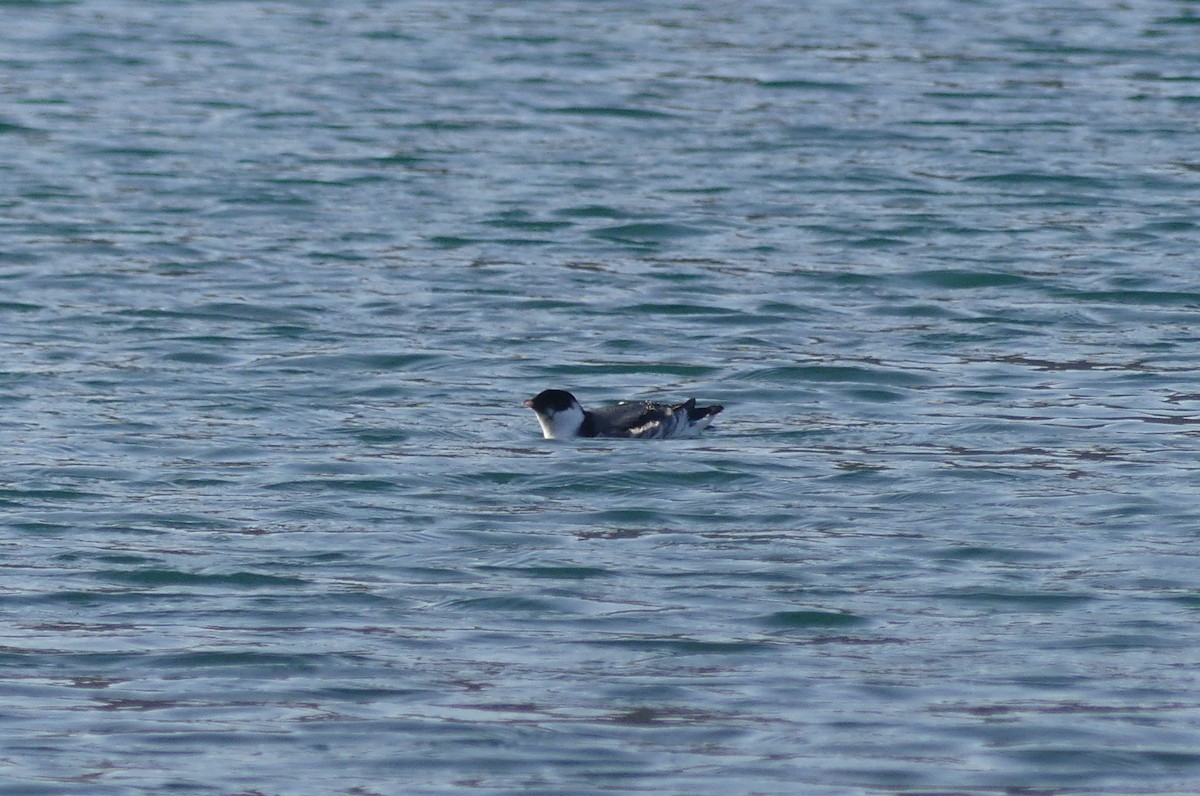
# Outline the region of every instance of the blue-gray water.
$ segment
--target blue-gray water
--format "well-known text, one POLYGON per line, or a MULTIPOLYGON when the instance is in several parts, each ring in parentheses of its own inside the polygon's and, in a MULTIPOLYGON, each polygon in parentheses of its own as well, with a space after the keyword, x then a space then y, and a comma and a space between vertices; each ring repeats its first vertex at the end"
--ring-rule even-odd
POLYGON ((683 2, 178 2, 0 2, 0 794, 612 793, 737 794, 1193 794, 1200 788, 1200 9, 1192 2, 683 2), (680 443, 545 442, 521 400, 550 385, 574 390, 584 401, 695 397, 727 406, 714 433, 680 443))

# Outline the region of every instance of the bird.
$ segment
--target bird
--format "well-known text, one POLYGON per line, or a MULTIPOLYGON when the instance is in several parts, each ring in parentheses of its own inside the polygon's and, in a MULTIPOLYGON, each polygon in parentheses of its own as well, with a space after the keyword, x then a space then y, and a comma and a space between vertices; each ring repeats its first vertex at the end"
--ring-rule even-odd
POLYGON ((524 402, 524 406, 534 410, 545 439, 591 438, 596 437, 623 438, 664 439, 697 436, 724 407, 719 405, 698 407, 693 397, 680 404, 670 404, 648 401, 629 401, 594 410, 585 410, 571 392, 558 389, 548 389, 524 402))

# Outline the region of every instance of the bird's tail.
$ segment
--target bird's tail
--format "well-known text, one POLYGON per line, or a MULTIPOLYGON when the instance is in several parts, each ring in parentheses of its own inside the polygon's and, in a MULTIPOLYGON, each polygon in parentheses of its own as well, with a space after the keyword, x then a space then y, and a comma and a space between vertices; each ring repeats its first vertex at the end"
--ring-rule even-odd
POLYGON ((715 405, 703 407, 698 407, 694 398, 672 408, 676 411, 686 410, 689 421, 694 422, 707 417, 712 417, 723 411, 723 406, 719 405, 715 405))

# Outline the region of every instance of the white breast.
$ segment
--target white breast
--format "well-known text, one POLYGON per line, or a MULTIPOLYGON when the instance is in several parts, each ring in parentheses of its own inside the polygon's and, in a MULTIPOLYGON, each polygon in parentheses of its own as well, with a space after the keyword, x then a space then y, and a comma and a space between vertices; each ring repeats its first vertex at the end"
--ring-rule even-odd
POLYGON ((539 413, 535 413, 545 439, 564 439, 576 437, 584 419, 584 411, 577 403, 565 409, 551 415, 539 413))

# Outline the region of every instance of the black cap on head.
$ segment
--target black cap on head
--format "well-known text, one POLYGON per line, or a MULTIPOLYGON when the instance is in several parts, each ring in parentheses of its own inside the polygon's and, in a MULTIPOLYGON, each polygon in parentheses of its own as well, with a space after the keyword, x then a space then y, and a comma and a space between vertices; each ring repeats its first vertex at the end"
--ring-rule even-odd
POLYGON ((549 389, 543 391, 533 398, 525 402, 525 406, 543 414, 553 414, 568 409, 576 400, 572 394, 563 390, 549 389))

